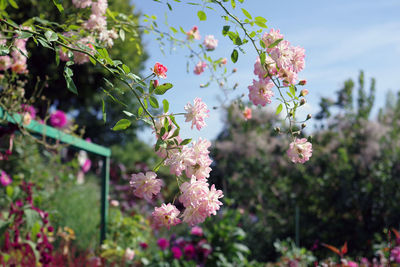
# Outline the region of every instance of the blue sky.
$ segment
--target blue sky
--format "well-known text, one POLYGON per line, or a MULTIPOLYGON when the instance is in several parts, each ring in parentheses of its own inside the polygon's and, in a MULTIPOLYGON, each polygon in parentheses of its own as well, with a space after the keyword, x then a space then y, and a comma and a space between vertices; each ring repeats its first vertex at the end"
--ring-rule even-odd
MULTIPOLYGON (((399 65, 400 55, 400 1, 392 0, 372 1, 368 0, 304 1, 281 1, 245 0, 243 4, 239 4, 233 13, 243 19, 241 8, 248 10, 254 16, 265 16, 269 28, 279 29, 293 45, 301 46, 306 49, 306 69, 299 74, 301 79, 307 79, 307 88, 310 92, 307 105, 303 110, 304 114, 318 112, 318 104, 321 97, 335 97, 334 92, 338 90, 346 79, 351 78, 356 79, 360 70, 364 70, 367 80, 374 76, 377 80, 377 106, 383 106, 387 91, 391 90, 396 91, 400 89, 400 69, 399 65)), ((219 104, 217 97, 223 95, 217 85, 213 84, 207 88, 199 88, 199 84, 207 82, 206 72, 198 77, 191 72, 186 73, 186 66, 188 51, 179 49, 162 55, 154 35, 144 35, 145 48, 150 56, 146 63, 147 69, 151 68, 157 60, 168 67, 168 80, 175 86, 164 96, 169 100, 172 112, 182 112, 184 105, 199 96, 211 107, 219 104)), ((158 16, 160 29, 164 27, 163 22, 167 13, 169 25, 177 28, 181 26, 187 31, 194 25, 198 26, 202 37, 211 33, 220 41, 217 49, 211 53, 212 58, 225 57, 229 59, 233 46, 229 40, 220 33, 224 23, 221 10, 215 7, 215 11, 207 10, 207 21, 199 21, 196 14, 200 7, 169 1, 174 9, 171 13, 165 5, 149 0, 137 0, 133 2, 141 13, 158 16)), ((249 46, 245 46, 246 54, 240 54, 237 64, 228 63, 228 69, 237 68, 238 70, 231 78, 232 84, 238 81, 239 87, 232 97, 248 91, 247 87, 255 77, 253 73, 253 66, 257 53, 249 46)), ((203 137, 213 140, 222 129, 224 114, 219 110, 210 109, 210 117, 207 121, 208 126, 200 131, 190 129, 190 125, 180 120, 183 137, 203 137)), ((150 131, 142 131, 139 138, 152 143, 154 140, 150 131)), ((277 106, 279 102, 273 101, 270 108, 277 106)), ((183 34, 177 35, 184 38, 183 34)))

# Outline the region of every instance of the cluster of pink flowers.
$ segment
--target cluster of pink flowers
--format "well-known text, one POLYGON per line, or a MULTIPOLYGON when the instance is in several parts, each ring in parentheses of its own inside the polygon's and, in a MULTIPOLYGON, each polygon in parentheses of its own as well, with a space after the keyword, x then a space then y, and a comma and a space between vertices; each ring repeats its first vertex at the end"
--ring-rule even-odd
POLYGON ((194 105, 188 103, 184 108, 187 113, 185 114, 186 122, 192 122, 192 130, 194 125, 199 130, 207 125, 204 120, 204 119, 209 117, 208 113, 209 113, 207 106, 204 102, 202 102, 201 98, 196 97, 194 100, 194 105))
POLYGON ((219 40, 215 39, 214 35, 207 35, 205 38, 203 43, 207 50, 210 51, 214 50, 217 46, 218 45, 218 41, 219 40))
POLYGON ((291 46, 290 42, 282 39, 285 37, 277 30, 271 29, 269 33, 264 33, 262 40, 264 42, 266 49, 266 57, 264 66, 261 66, 260 58, 257 59, 254 65, 254 74, 258 76, 259 81, 253 80, 253 85, 249 86, 249 99, 256 105, 260 105, 265 106, 266 104, 271 102, 273 83, 270 78, 273 77, 280 79, 285 86, 294 85, 298 78, 298 73, 304 69, 305 63, 305 50, 300 47, 291 46))
POLYGON ((5 171, 1 170, 0 177, 0 183, 2 186, 6 186, 10 184, 11 182, 12 184, 12 179, 10 177, 5 171))
POLYGON ((306 138, 301 138, 303 139, 295 139, 290 145, 289 150, 286 152, 293 163, 302 163, 302 164, 309 160, 312 155, 312 143, 308 142, 306 138))
MULTIPOLYGON (((27 39, 16 39, 15 38, 13 46, 15 47, 11 53, 11 57, 7 55, 5 56, 0 56, 0 71, 5 71, 9 69, 10 69, 14 72, 20 74, 24 74, 28 73, 27 66, 27 57, 24 55, 27 55, 26 45, 27 39)), ((0 45, 6 45, 6 39, 4 39, 0 38, 0 45)), ((1 34, 0 37, 2 37, 1 34)))

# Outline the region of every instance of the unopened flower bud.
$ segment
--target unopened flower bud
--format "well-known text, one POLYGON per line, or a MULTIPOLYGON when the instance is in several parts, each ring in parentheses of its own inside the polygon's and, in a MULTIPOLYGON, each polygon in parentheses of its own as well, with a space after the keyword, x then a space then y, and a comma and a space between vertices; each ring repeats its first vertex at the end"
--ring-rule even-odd
POLYGON ((310 114, 307 115, 307 120, 311 119, 312 117, 312 115, 310 114))
POLYGON ((236 73, 237 72, 237 68, 234 68, 232 71, 232 73, 236 73))
POLYGON ((220 87, 223 87, 224 86, 224 82, 221 81, 219 84, 220 87))
POLYGON ((300 101, 300 106, 305 104, 306 102, 306 101, 303 97, 300 101))
POLYGON ((154 88, 158 87, 159 83, 159 81, 158 80, 154 80, 153 83, 154 88))
POLYGON ((237 83, 235 83, 233 87, 233 89, 235 89, 240 85, 237 83))
POLYGON ((306 80, 300 80, 299 83, 299 85, 306 85, 307 81, 306 83, 306 80))
POLYGON ((279 127, 275 127, 274 129, 278 134, 280 132, 280 128, 279 127))
POLYGON ((302 91, 301 89, 300 96, 303 97, 305 96, 308 95, 309 91, 307 89, 303 89, 302 91))
POLYGON ((301 125, 302 129, 306 127, 306 124, 304 123, 301 125))
POLYGON ((205 86, 205 84, 200 84, 200 88, 204 88, 205 86))

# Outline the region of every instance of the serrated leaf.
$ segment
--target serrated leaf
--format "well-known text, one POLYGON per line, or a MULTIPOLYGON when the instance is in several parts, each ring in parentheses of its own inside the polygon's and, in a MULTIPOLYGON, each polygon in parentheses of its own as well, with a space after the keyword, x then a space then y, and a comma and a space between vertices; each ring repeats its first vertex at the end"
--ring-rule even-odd
POLYGON ((237 62, 238 58, 239 55, 237 50, 235 48, 232 52, 231 57, 232 62, 235 63, 237 62))
POLYGON ((197 12, 197 15, 200 20, 201 21, 205 21, 207 18, 206 13, 203 11, 201 10, 197 12))
POLYGON ((252 16, 251 15, 246 9, 243 8, 241 9, 244 15, 251 20, 252 20, 252 16))
POLYGON ((155 94, 160 95, 162 95, 167 91, 173 87, 174 86, 170 83, 163 83, 165 84, 159 85, 159 86, 155 88, 155 94))
POLYGON ((276 110, 276 115, 277 115, 282 111, 283 107, 282 103, 281 105, 280 103, 276 110))
POLYGON ((165 99, 162 101, 163 105, 163 109, 164 113, 167 113, 169 109, 169 102, 165 99))
POLYGON ((128 120, 126 119, 122 119, 118 121, 112 129, 114 131, 118 131, 127 129, 131 124, 132 123, 128 120))
POLYGON ((159 104, 157 99, 153 96, 150 96, 149 98, 149 102, 152 107, 155 108, 159 108, 159 104))

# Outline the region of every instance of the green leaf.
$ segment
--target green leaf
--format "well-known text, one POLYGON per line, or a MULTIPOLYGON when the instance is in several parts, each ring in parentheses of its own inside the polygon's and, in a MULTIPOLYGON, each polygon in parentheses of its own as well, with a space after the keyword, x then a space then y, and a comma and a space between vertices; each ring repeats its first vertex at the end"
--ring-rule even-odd
POLYGON ((74 94, 78 94, 77 88, 76 87, 74 83, 72 78, 71 78, 73 75, 73 73, 71 69, 67 67, 65 67, 64 71, 64 75, 66 82, 67 87, 69 91, 73 92, 74 94))
POLYGON ((17 4, 14 0, 8 0, 9 3, 13 8, 18 9, 19 7, 17 4))
POLYGON ((276 110, 276 115, 277 115, 282 111, 283 107, 282 103, 281 105, 280 103, 276 110))
POLYGON ((182 145, 186 145, 190 143, 192 139, 185 139, 179 144, 182 145))
POLYGON ((235 0, 231 0, 231 5, 234 10, 236 7, 236 5, 235 0))
POLYGON ((260 40, 259 42, 261 47, 265 49, 266 48, 265 44, 263 40, 260 40))
POLYGON ((127 129, 131 124, 132 123, 128 120, 126 119, 122 119, 118 121, 112 129, 114 131, 118 131, 127 129))
POLYGON ((50 42, 52 42, 58 40, 58 35, 54 32, 50 30, 49 30, 47 31, 46 31, 44 35, 45 35, 46 39, 50 42))
POLYGON ((231 55, 231 59, 233 63, 236 63, 238 59, 238 57, 239 55, 237 50, 235 49, 234 49, 231 55))
POLYGON ((123 110, 123 113, 126 115, 130 117, 134 116, 134 114, 125 110, 123 110))
POLYGON ((17 34, 17 39, 25 39, 29 38, 33 36, 34 35, 28 32, 20 31, 18 31, 17 34))
POLYGON ((201 21, 205 21, 207 18, 206 13, 203 11, 201 10, 197 12, 197 15, 200 20, 201 21))
POLYGON ((230 27, 229 25, 224 25, 226 26, 223 26, 222 34, 225 36, 228 34, 230 27))
POLYGON ((122 29, 119 30, 119 35, 122 41, 125 41, 125 31, 122 29))
POLYGON ((138 109, 138 113, 137 111, 139 117, 143 114, 144 110, 142 107, 139 107, 138 109))
POLYGON ((252 16, 251 15, 246 9, 243 8, 241 9, 244 15, 251 20, 252 20, 252 16))
POLYGON ((170 4, 168 2, 167 5, 170 11, 172 11, 172 8, 170 4))
POLYGON ((15 189, 11 186, 9 184, 6 188, 6 193, 8 197, 12 198, 14 190, 15 189))
POLYGON ((262 23, 266 23, 267 21, 268 20, 262 17, 258 16, 259 17, 255 17, 255 21, 257 22, 257 21, 262 23))
POLYGON ((159 104, 157 99, 153 96, 150 96, 149 98, 149 102, 152 107, 155 108, 159 108, 159 104))
POLYGON ((264 64, 266 59, 266 55, 265 52, 262 52, 260 56, 260 62, 263 67, 264 64))
POLYGON ((63 12, 64 10, 62 4, 62 0, 53 0, 54 5, 56 6, 59 11, 59 12, 63 12))
POLYGON ((103 120, 105 124, 106 122, 106 115, 105 102, 103 98, 102 99, 102 108, 103 120))
POLYGON ((272 48, 278 45, 283 39, 277 39, 277 40, 272 43, 272 44, 268 46, 268 48, 272 48))
POLYGON ((10 52, 8 48, 9 47, 3 46, 5 45, 1 45, 0 48, 0 56, 5 56, 9 54, 10 52))
POLYGON ((49 49, 53 49, 49 44, 47 40, 41 37, 38 37, 38 41, 42 46, 47 48, 49 49))
POLYGON ((169 109, 169 102, 165 99, 162 101, 163 105, 163 109, 164 113, 167 113, 169 109))
POLYGON ((24 211, 25 219, 26 217, 27 228, 30 229, 34 226, 35 222, 37 222, 40 218, 38 212, 34 210, 30 209, 25 209, 24 211))
POLYGON ((259 21, 255 21, 255 24, 259 26, 260 27, 264 28, 268 28, 268 26, 264 23, 259 21))
POLYGON ((290 91, 293 96, 297 95, 296 94, 296 91, 294 85, 292 85, 288 88, 290 88, 290 91))
POLYGON ((123 64, 122 66, 122 70, 123 69, 125 73, 130 73, 130 69, 127 65, 123 64))
POLYGON ((172 88, 174 86, 170 83, 165 83, 161 85, 159 85, 159 86, 155 88, 155 94, 159 95, 163 95, 166 91, 172 88))

